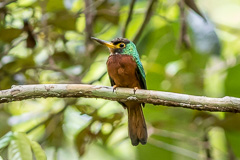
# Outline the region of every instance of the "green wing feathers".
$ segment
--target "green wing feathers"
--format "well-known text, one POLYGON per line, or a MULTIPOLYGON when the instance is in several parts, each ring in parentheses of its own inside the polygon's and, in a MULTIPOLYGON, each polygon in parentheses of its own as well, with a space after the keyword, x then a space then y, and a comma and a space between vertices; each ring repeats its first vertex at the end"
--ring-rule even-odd
POLYGON ((146 82, 146 78, 145 74, 144 69, 140 60, 140 58, 136 47, 134 43, 132 42, 130 42, 130 43, 127 47, 125 51, 125 53, 129 54, 129 55, 133 56, 134 59, 137 64, 138 68, 137 66, 136 74, 138 78, 139 82, 140 80, 141 88, 143 89, 147 89, 146 82))
POLYGON ((147 89, 146 83, 145 74, 143 67, 139 59, 139 61, 136 60, 137 66, 138 66, 136 70, 136 75, 140 83, 142 89, 147 89))

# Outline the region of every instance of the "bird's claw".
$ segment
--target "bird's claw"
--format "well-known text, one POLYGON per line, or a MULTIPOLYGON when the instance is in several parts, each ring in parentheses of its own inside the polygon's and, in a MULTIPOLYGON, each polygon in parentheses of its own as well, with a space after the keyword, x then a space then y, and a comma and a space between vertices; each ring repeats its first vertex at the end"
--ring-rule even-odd
POLYGON ((134 95, 138 89, 138 87, 134 87, 134 95))
POLYGON ((118 85, 114 85, 113 88, 113 92, 116 90, 117 86, 118 85))

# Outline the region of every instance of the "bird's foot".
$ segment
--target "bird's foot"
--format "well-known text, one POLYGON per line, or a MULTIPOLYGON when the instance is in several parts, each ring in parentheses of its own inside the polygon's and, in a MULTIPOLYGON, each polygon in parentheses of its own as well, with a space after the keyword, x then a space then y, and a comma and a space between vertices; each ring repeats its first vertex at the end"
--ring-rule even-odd
POLYGON ((134 87, 134 95, 138 89, 138 87, 134 87))
POLYGON ((116 85, 114 85, 113 88, 113 93, 115 91, 118 86, 116 85))

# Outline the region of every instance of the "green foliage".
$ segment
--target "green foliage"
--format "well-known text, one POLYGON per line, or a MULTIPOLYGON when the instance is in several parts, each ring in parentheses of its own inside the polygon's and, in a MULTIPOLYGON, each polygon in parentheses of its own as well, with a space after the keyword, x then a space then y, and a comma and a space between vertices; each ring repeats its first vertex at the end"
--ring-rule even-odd
POLYGON ((69 30, 76 30, 76 23, 77 17, 65 10, 64 11, 60 11, 55 14, 55 17, 51 17, 53 18, 48 21, 48 23, 51 25, 57 26, 55 27, 57 28, 68 31, 69 30), (65 23, 62 23, 63 22, 65 23))
POLYGON ((240 87, 240 85, 238 80, 238 76, 240 73, 240 64, 237 65, 228 69, 227 77, 226 78, 225 82, 226 94, 230 96, 239 97, 240 97, 240 91, 239 93, 240 87))
POLYGON ((9 145, 8 151, 8 155, 9 159, 14 160, 32 160, 32 155, 30 143, 29 139, 27 138, 25 134, 21 133, 14 133, 14 136, 9 145))
POLYGON ((45 153, 41 147, 37 142, 33 141, 29 142, 31 143, 31 146, 34 154, 36 158, 36 160, 47 160, 46 154, 45 153))
MULTIPOLYGON (((239 149, 240 119, 238 114, 216 113, 204 112, 160 106, 147 105, 143 109, 148 128, 150 141, 144 146, 132 147, 127 132, 127 119, 126 112, 118 103, 99 99, 76 98, 72 99, 50 99, 36 99, 5 104, 0 104, 0 152, 2 159, 33 159, 42 160, 47 159, 70 160, 83 159, 161 159, 186 160, 197 155, 202 159, 207 159, 207 151, 210 150, 210 156, 214 159, 226 160, 231 158, 240 159, 239 149)), ((110 85, 106 70, 106 62, 109 54, 107 49, 90 40, 91 35, 106 40, 111 40, 122 35, 122 30, 125 25, 128 15, 130 1, 101 0, 45 0, 41 1, 27 0, 20 0, 7 3, 0 2, 0 90, 7 89, 14 85, 48 83, 90 83, 96 85, 110 85), (86 8, 86 2, 91 3, 86 8)), ((147 89, 215 97, 230 96, 240 97, 240 88, 239 77, 240 73, 239 52, 240 41, 239 36, 239 22, 236 17, 239 17, 239 1, 233 0, 191 1, 185 0, 184 13, 180 10, 178 1, 157 0, 149 20, 136 43, 137 49, 146 74, 147 89), (187 27, 183 30, 184 23, 187 27)), ((149 1, 135 1, 132 18, 127 28, 126 38, 133 40, 143 22, 149 1)))
POLYGON ((46 154, 38 143, 34 141, 32 141, 27 137, 25 133, 17 132, 11 133, 13 132, 9 132, 0 139, 0 150, 8 146, 8 158, 11 160, 32 160, 32 150, 36 159, 37 160, 46 160, 46 154))
POLYGON ((7 134, 0 138, 0 149, 2 149, 7 146, 9 145, 9 143, 13 137, 13 133, 12 132, 8 132, 7 134))
POLYGON ((20 29, 12 28, 9 28, 5 29, 0 29, 0 33, 1 37, 0 35, 0 40, 4 42, 9 43, 13 40, 19 37, 22 32, 22 30, 20 29))

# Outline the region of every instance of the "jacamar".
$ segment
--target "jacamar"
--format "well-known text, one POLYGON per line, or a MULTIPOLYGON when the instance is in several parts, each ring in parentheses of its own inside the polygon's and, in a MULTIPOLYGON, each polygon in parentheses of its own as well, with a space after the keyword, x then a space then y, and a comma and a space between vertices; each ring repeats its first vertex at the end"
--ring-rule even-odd
MULTIPOLYGON (((109 48, 110 54, 107 61, 107 70, 109 75, 111 86, 113 86, 113 91, 118 87, 122 87, 133 88, 135 93, 137 89, 147 89, 144 69, 140 60, 138 52, 134 43, 129 40, 125 38, 117 38, 109 42, 92 37, 92 39, 103 45, 107 46, 109 48)), ((147 133, 147 129, 143 113, 142 108, 146 104, 135 102, 119 102, 122 106, 128 110, 128 125, 129 135, 131 139, 132 145, 136 146, 140 143, 142 144, 146 144, 148 135, 147 133)))

